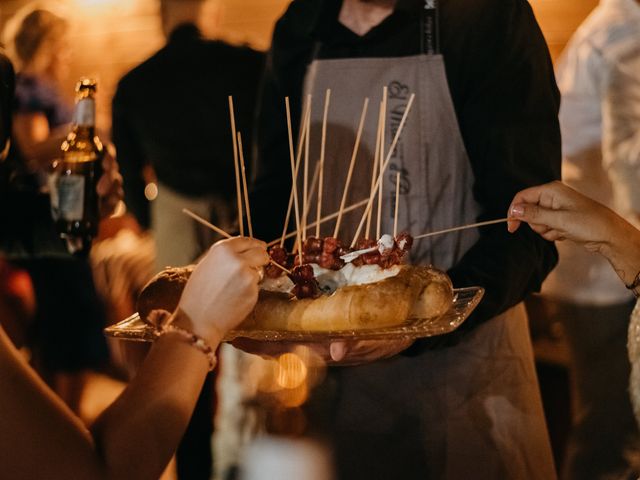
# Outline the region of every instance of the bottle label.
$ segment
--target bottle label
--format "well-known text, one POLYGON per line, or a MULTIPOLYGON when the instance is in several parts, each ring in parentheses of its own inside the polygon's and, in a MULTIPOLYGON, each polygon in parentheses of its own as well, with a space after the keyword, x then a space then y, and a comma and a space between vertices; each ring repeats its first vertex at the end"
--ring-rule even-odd
POLYGON ((66 221, 78 221, 82 220, 84 211, 84 202, 85 180, 84 176, 72 174, 70 175, 60 175, 55 182, 55 188, 51 188, 51 203, 53 216, 57 219, 62 219, 66 221))
POLYGON ((76 125, 92 127, 95 126, 95 100, 91 98, 84 98, 79 100, 76 106, 74 122, 76 125))

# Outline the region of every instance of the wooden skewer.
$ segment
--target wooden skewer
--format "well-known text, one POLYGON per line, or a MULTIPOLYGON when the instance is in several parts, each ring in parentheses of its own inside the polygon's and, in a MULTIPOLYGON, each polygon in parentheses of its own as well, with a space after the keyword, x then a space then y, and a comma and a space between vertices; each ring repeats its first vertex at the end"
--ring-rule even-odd
POLYGON ((342 211, 345 206, 348 192, 358 151, 362 133, 364 126, 369 100, 368 98, 365 98, 355 143, 344 188, 338 216, 335 227, 333 237, 337 238, 338 236, 342 218, 342 211))
MULTIPOLYGON (((183 207, 182 212, 194 219, 196 221, 211 229, 226 238, 233 238, 230 234, 218 227, 212 224, 203 218, 188 209, 184 208, 183 207)), ((292 272, 276 262, 270 259, 270 263, 285 272, 291 274, 292 272)))
MULTIPOLYGON (((356 209, 364 206, 368 203, 369 199, 365 199, 360 201, 345 208, 342 212, 344 214, 348 213, 356 209)), ((334 219, 339 215, 339 211, 334 213, 326 216, 319 220, 319 223, 322 224, 334 219)), ((272 241, 267 244, 268 247, 275 245, 279 243, 281 239, 279 238, 272 241)), ((289 232, 284 238, 286 239, 291 238, 297 235, 297 232, 289 232)), ((317 226, 317 221, 307 226, 307 229, 313 228, 317 226)))
POLYGON ((203 218, 188 209, 184 208, 183 207, 182 212, 189 216, 198 222, 214 231, 222 236, 226 238, 233 238, 230 234, 218 227, 212 224, 203 218))
POLYGON ((311 208, 311 201, 315 194, 318 185, 318 181, 320 164, 317 162, 314 168, 314 173, 311 182, 311 187, 310 187, 307 199, 307 205, 306 209, 303 213, 303 216, 308 216, 309 212, 311 208))
MULTIPOLYGON (((379 110, 378 127, 376 137, 376 142, 374 156, 373 161, 373 165, 370 189, 370 195, 376 195, 374 188, 379 164, 380 146, 381 121, 382 113, 382 103, 381 101, 379 110)), ((370 238, 370 233, 372 217, 372 210, 370 210, 367 215, 366 229, 365 238, 370 238)))
POLYGON ((316 230, 315 234, 316 238, 320 238, 320 224, 323 193, 324 163, 325 165, 325 150, 327 126, 328 110, 330 102, 331 90, 327 88, 325 98, 323 118, 321 144, 319 166, 320 164, 320 172, 318 190, 318 195, 316 217, 316 230))
POLYGON ((240 181, 238 149, 235 118, 233 101, 233 97, 229 95, 228 99, 229 105, 231 129, 232 133, 233 149, 236 185, 238 216, 238 222, 240 235, 244 237, 244 228, 242 208, 241 190, 240 181))
MULTIPOLYGON (((297 181, 301 158, 300 154, 301 150, 301 141, 304 131, 307 127, 306 117, 306 111, 307 105, 304 106, 303 113, 303 118, 298 146, 298 154, 296 158, 295 179, 293 182, 286 215, 281 239, 281 247, 284 245, 285 237, 289 222, 294 200, 294 186, 297 181)), ((289 139, 290 155, 293 155, 293 143, 291 130, 289 127, 289 139)))
MULTIPOLYGON (((380 150, 380 167, 381 169, 384 156, 385 143, 386 121, 387 98, 388 92, 387 86, 384 86, 383 90, 382 109, 381 127, 380 150)), ((377 221, 376 230, 376 238, 379 239, 381 235, 381 216, 383 196, 383 183, 384 179, 382 176, 378 189, 377 221)))
POLYGON ((397 235, 398 218, 399 202, 400 179, 400 172, 397 172, 396 179, 395 205, 394 218, 394 224, 393 233, 394 239, 397 235))
POLYGON ((292 184, 294 201, 294 205, 297 235, 296 235, 299 252, 300 266, 303 262, 300 228, 300 218, 299 205, 297 191, 296 179, 297 175, 295 161, 293 153, 293 141, 292 136, 291 115, 289 97, 285 97, 287 123, 290 147, 290 163, 292 178, 292 184))
POLYGON ((290 275, 292 274, 292 271, 291 271, 274 261, 271 258, 269 263, 278 268, 284 272, 290 275))
POLYGON ((307 217, 310 199, 308 193, 309 162, 309 156, 311 121, 311 105, 310 96, 308 96, 309 100, 309 108, 307 112, 307 128, 305 132, 304 142, 305 148, 304 159, 303 182, 303 210, 302 221, 302 241, 306 240, 306 231, 307 217))
MULTIPOLYGON (((396 146, 407 119, 415 98, 415 94, 412 94, 409 99, 402 118, 391 145, 385 161, 381 167, 374 190, 378 188, 380 183, 393 155, 396 146)), ((359 237, 367 217, 365 216, 372 207, 373 203, 373 196, 370 196, 366 209, 356 232, 356 237, 359 237)))
POLYGON ((247 220, 249 233, 249 237, 253 239, 253 233, 251 215, 251 211, 250 207, 248 189, 247 185, 245 163, 243 151, 243 147, 241 133, 237 131, 237 136, 238 146, 240 161, 242 180, 244 194, 245 208, 247 216, 247 220))
POLYGON ((489 221, 481 222, 463 226, 451 228, 434 232, 424 234, 414 237, 414 240, 417 240, 425 238, 444 234, 463 230, 496 224, 504 223, 510 220, 509 218, 498 219, 489 221))

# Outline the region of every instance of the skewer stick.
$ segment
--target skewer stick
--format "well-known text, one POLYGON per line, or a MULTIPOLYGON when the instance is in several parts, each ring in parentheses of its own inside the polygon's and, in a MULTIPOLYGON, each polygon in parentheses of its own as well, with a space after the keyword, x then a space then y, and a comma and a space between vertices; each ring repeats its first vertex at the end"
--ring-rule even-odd
MULTIPOLYGON (((196 221, 218 233, 222 236, 226 238, 232 238, 232 236, 220 228, 212 224, 203 218, 188 209, 184 208, 183 207, 182 212, 194 219, 196 221)), ((285 272, 291 274, 292 272, 276 262, 270 259, 270 263, 285 272)))
POLYGON ((182 211, 185 214, 189 216, 196 221, 209 228, 227 239, 233 237, 230 234, 218 227, 212 224, 203 218, 186 208, 183 208, 182 211))
POLYGON ((344 209, 354 168, 362 133, 364 126, 369 100, 367 97, 365 99, 354 146, 343 193, 338 216, 335 227, 333 237, 337 238, 341 224, 342 216, 342 210, 344 209))
POLYGON ((297 180, 297 171, 293 151, 293 144, 291 120, 291 115, 289 97, 285 97, 286 112, 287 120, 287 125, 289 137, 290 151, 290 162, 292 178, 292 184, 294 201, 294 205, 296 225, 296 236, 299 252, 300 266, 303 262, 300 228, 300 216, 298 200, 296 180, 297 180))
MULTIPOLYGON (((375 152, 374 154, 372 174, 370 190, 370 195, 376 196, 374 188, 378 170, 380 153, 380 148, 382 117, 382 103, 381 101, 379 111, 378 126, 376 138, 375 152)), ((370 238, 370 233, 372 217, 372 210, 370 210, 367 215, 367 219, 366 228, 365 238, 370 238)), ((353 246, 357 240, 357 238, 354 238, 352 245, 353 246)))
POLYGON ((397 172, 396 179, 395 203, 394 220, 394 224, 393 235, 395 239, 397 235, 398 216, 399 202, 400 179, 400 172, 397 172))
POLYGON ((507 222, 511 219, 508 218, 503 218, 489 221, 481 222, 463 226, 451 228, 434 232, 424 234, 414 237, 414 240, 418 240, 424 238, 430 237, 453 232, 474 228, 507 222))
MULTIPOLYGON (((317 226, 317 222, 319 222, 319 224, 323 224, 336 218, 339 214, 339 211, 321 218, 319 221, 313 223, 307 226, 307 229, 313 228, 317 226)), ((358 202, 347 207, 343 210, 343 214, 345 214, 362 207, 368 203, 369 199, 365 199, 358 202)), ((279 243, 281 239, 279 238, 268 243, 266 247, 270 247, 279 243)), ((297 235, 296 231, 286 234, 284 238, 287 239, 291 238, 297 235)))
POLYGON ((307 201, 306 210, 302 213, 308 217, 311 207, 311 201, 315 194, 318 185, 318 181, 320 165, 321 164, 317 163, 314 168, 314 173, 311 182, 311 186, 307 197, 307 201))
MULTIPOLYGON (((306 111, 307 105, 304 106, 303 113, 303 118, 298 146, 298 152, 295 169, 295 178, 293 181, 286 215, 280 244, 280 248, 284 246, 285 236, 287 230, 293 205, 294 198, 294 185, 296 185, 300 165, 301 139, 303 138, 304 132, 307 127, 306 116, 306 111)), ((289 125, 289 139, 290 155, 293 156, 293 145, 291 129, 289 125)))
POLYGON ((320 224, 322 204, 323 194, 323 182, 324 174, 325 154, 326 136, 327 126, 328 110, 330 102, 331 90, 327 88, 325 98, 323 118, 321 144, 319 166, 320 164, 320 172, 318 190, 318 194, 316 218, 316 228, 315 237, 320 238, 320 224))
POLYGON ((308 194, 309 160, 309 146, 310 140, 311 118, 311 107, 309 101, 309 108, 307 112, 307 128, 305 132, 304 143, 305 148, 304 159, 303 188, 303 199, 302 232, 302 241, 306 240, 306 225, 310 199, 308 194))
POLYGON ((242 209, 242 204, 240 180, 239 167, 238 148, 236 132, 235 114, 234 113, 233 96, 228 96, 229 107, 231 128, 233 145, 234 165, 235 170, 236 188, 237 197, 238 219, 239 231, 241 236, 244 236, 244 227, 242 209))
MULTIPOLYGON (((403 129, 415 98, 415 94, 412 94, 409 99, 402 118, 393 140, 386 158, 380 170, 374 190, 379 187, 385 172, 389 164, 396 147, 398 141, 403 129)), ((366 219, 366 215, 373 205, 373 196, 370 196, 366 209, 356 232, 356 239, 360 235, 366 219)))
MULTIPOLYGON (((380 150, 380 167, 381 169, 384 156, 386 125, 386 118, 387 102, 388 90, 387 86, 383 86, 383 90, 381 127, 380 150)), ((381 216, 383 196, 383 185, 384 179, 382 176, 378 189, 377 221, 376 230, 376 238, 379 239, 381 235, 381 216)))
POLYGON ((241 133, 237 131, 237 137, 239 154, 243 187, 244 195, 245 208, 247 216, 247 220, 249 233, 249 237, 253 239, 253 233, 250 207, 248 189, 247 185, 245 163, 243 151, 243 147, 241 133))

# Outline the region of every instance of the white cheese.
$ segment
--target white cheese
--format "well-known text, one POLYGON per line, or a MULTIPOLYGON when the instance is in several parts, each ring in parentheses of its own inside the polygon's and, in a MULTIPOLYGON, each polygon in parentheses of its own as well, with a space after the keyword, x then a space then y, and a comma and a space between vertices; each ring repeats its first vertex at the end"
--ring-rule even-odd
POLYGON ((277 278, 263 278, 259 285, 261 289, 269 291, 289 293, 293 289, 294 285, 287 275, 282 275, 277 278))

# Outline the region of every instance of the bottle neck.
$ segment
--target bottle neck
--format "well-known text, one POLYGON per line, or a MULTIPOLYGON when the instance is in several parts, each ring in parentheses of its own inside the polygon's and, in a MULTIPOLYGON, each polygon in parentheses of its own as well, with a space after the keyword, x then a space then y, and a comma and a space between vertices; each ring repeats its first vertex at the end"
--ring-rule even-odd
POLYGON ((86 132, 92 134, 95 132, 95 99, 88 97, 81 99, 77 102, 73 121, 74 125, 74 130, 79 133, 82 132, 86 132))

